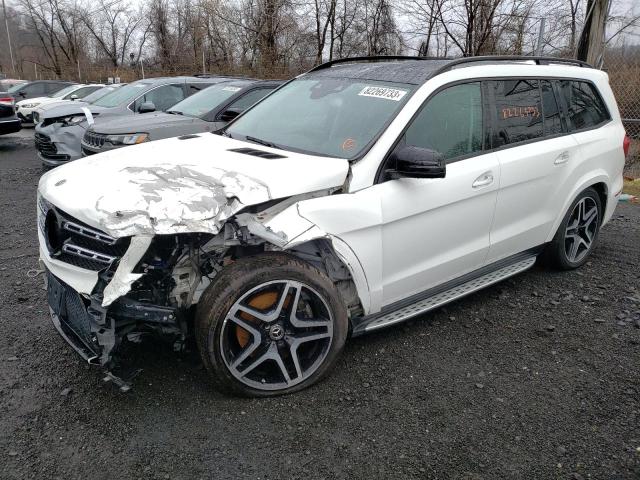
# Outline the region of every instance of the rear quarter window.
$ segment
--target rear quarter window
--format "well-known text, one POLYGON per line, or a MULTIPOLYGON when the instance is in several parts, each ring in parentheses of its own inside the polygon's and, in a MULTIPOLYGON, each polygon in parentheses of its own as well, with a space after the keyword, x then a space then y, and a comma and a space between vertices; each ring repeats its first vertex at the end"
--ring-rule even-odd
POLYGON ((570 131, 577 131, 592 128, 600 125, 607 121, 611 118, 605 104, 596 88, 590 82, 571 80, 561 80, 559 83, 559 88, 566 106, 566 112, 568 126, 570 131))
POLYGON ((492 135, 492 147, 497 147, 531 140, 543 137, 543 119, 539 81, 535 79, 515 79, 511 80, 487 81, 490 97, 493 102, 493 110, 494 125, 492 135))

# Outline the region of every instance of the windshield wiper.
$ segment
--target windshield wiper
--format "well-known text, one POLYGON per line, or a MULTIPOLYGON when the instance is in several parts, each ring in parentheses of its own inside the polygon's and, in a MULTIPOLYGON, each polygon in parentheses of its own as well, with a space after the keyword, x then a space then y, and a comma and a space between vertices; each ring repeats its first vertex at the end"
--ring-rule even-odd
POLYGON ((166 112, 166 113, 180 115, 184 115, 184 113, 179 111, 169 110, 167 111, 166 112))
POLYGON ((263 145, 269 147, 278 149, 282 149, 282 148, 271 142, 247 135, 245 138, 248 142, 249 141, 263 145))

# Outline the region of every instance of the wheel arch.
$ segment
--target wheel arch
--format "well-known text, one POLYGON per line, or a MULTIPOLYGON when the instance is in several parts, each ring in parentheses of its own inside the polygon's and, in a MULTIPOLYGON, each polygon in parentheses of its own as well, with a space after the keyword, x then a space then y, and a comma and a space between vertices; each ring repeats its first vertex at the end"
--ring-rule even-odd
POLYGON ((338 237, 317 232, 317 236, 299 241, 285 247, 283 251, 291 254, 311 263, 325 273, 336 285, 351 315, 359 311, 364 314, 369 313, 371 302, 367 278, 363 268, 353 250, 342 240, 338 237))
POLYGON ((588 188, 594 188, 598 194, 602 204, 602 211, 601 222, 604 217, 606 211, 610 192, 609 186, 609 177, 605 171, 601 170, 594 175, 584 176, 577 181, 561 208, 558 212, 552 228, 549 233, 546 241, 551 243, 569 207, 582 192, 588 188))

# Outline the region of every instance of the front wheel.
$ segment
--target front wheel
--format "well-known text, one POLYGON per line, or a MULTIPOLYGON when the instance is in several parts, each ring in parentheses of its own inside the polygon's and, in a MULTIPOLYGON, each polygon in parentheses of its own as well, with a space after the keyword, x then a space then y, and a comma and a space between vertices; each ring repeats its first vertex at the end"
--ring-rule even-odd
POLYGON ((599 194, 592 188, 587 188, 579 194, 569 208, 552 241, 547 247, 544 253, 544 258, 550 265, 564 270, 573 269, 583 265, 594 248, 602 219, 602 206, 599 194))
POLYGON ((343 347, 347 337, 348 325, 346 309, 334 284, 324 273, 293 256, 280 253, 269 253, 241 259, 225 268, 203 294, 196 311, 196 334, 200 353, 206 368, 223 389, 246 396, 272 396, 298 391, 316 382, 330 370, 343 347))

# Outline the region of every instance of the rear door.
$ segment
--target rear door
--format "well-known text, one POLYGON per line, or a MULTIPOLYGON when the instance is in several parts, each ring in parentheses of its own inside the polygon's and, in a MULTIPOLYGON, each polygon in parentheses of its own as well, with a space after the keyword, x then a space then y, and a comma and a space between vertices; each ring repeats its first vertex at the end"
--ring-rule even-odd
POLYGON ((558 214, 559 199, 563 194, 562 186, 579 156, 578 144, 572 135, 568 134, 553 83, 549 80, 520 78, 487 81, 487 86, 492 129, 491 141, 500 163, 501 177, 491 235, 491 247, 487 259, 488 263, 516 254, 545 243, 558 214))

